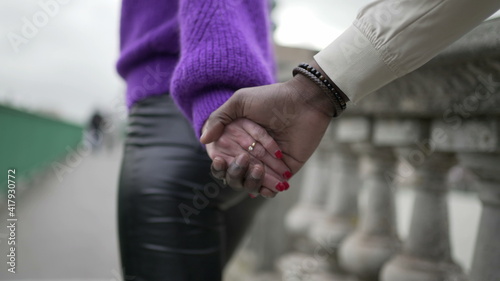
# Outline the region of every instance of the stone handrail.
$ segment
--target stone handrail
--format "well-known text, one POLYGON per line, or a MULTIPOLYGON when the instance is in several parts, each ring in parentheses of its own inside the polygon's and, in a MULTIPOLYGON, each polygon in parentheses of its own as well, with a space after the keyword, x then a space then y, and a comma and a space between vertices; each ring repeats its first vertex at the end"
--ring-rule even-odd
MULTIPOLYGON (((292 209, 286 223, 296 230, 300 217, 302 229, 293 234, 310 242, 309 247, 295 247, 296 256, 289 254, 279 261, 279 271, 290 272, 287 261, 293 261, 289 266, 297 266, 297 257, 306 257, 320 265, 311 270, 298 272, 294 275, 282 275, 284 280, 312 280, 409 281, 454 280, 489 281, 500 280, 500 163, 500 19, 485 22, 419 69, 391 83, 367 97, 356 105, 351 105, 343 116, 335 120, 323 142, 335 144, 325 151, 325 144, 318 161, 329 163, 339 171, 339 165, 344 176, 332 181, 336 186, 310 188, 309 176, 304 178, 302 193, 312 192, 317 193, 309 198, 327 197, 326 203, 311 210, 302 202, 292 209), (453 261, 449 229, 446 176, 450 168, 457 164, 470 170, 477 176, 476 186, 483 208, 480 220, 471 271, 466 273, 453 261), (394 219, 395 214, 393 189, 405 184, 413 187, 415 192, 413 212, 410 224, 410 233, 404 241, 399 240, 394 219), (306 222, 301 214, 318 213, 318 207, 324 210, 321 217, 306 222), (316 249, 315 243, 326 243, 327 254, 316 249)), ((329 172, 320 170, 321 165, 312 164, 306 167, 308 175, 322 173, 324 178, 330 176, 329 172)), ((289 70, 294 63, 285 60, 280 65, 289 70)))

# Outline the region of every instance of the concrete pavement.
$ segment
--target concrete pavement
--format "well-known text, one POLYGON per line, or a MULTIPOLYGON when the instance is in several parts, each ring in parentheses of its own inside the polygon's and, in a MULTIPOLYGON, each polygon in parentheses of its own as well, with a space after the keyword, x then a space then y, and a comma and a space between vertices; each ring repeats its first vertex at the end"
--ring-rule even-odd
MULTIPOLYGON (((59 163, 71 169, 58 178, 50 167, 47 174, 42 180, 30 184, 30 189, 23 192, 17 200, 16 257, 16 274, 8 273, 7 257, 8 251, 6 227, 0 228, 0 280, 97 280, 116 281, 120 280, 116 227, 116 196, 117 180, 121 155, 121 146, 117 146, 111 151, 100 151, 81 158, 79 163, 74 162, 71 168, 64 158, 59 163)), ((6 210, 1 210, 1 225, 7 225, 6 210)))

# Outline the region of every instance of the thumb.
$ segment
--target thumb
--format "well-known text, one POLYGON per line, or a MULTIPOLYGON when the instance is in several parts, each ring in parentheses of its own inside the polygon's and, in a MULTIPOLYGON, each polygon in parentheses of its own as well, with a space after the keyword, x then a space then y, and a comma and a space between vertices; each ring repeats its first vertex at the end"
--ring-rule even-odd
POLYGON ((202 134, 200 138, 200 142, 204 144, 208 144, 217 140, 222 134, 226 125, 238 118, 243 117, 239 109, 240 107, 240 99, 236 96, 238 95, 234 95, 220 107, 212 113, 206 121, 202 134))

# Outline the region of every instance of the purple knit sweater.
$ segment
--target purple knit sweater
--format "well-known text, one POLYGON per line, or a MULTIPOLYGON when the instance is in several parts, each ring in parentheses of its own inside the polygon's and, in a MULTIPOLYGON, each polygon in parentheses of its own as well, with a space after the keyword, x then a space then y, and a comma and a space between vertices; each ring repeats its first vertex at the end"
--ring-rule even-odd
POLYGON ((267 0, 123 0, 121 22, 121 53, 117 66, 118 72, 127 81, 127 104, 130 108, 134 103, 148 96, 163 94, 168 92, 185 115, 192 123, 198 137, 205 121, 211 113, 220 106, 237 90, 241 88, 273 83, 275 66, 271 44, 267 0))

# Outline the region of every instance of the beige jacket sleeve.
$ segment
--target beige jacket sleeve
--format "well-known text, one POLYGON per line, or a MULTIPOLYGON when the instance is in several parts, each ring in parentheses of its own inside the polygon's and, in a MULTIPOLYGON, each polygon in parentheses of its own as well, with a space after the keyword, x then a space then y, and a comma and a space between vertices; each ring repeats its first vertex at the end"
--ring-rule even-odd
POLYGON ((317 63, 347 96, 354 104, 365 96, 397 78, 402 76, 416 69, 428 61, 444 48, 472 29, 500 8, 500 0, 383 0, 373 2, 361 10, 352 25, 338 38, 314 57, 317 63))

